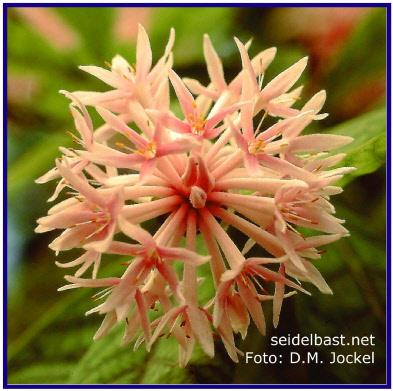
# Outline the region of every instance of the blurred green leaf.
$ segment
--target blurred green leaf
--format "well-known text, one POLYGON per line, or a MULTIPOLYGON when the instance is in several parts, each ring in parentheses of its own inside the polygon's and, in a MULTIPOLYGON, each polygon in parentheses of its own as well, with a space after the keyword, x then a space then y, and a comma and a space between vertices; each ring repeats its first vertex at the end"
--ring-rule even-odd
POLYGON ((169 32, 168 26, 174 27, 176 32, 176 42, 173 50, 174 54, 175 67, 186 65, 197 62, 203 62, 203 34, 209 34, 214 46, 224 52, 237 50, 235 45, 229 46, 228 43, 233 42, 231 37, 228 41, 228 31, 233 28, 233 23, 236 13, 236 9, 231 7, 209 7, 208 10, 204 7, 166 7, 161 9, 153 14, 153 22, 149 31, 152 43, 153 52, 158 53, 162 53, 162 41, 158 41, 158 37, 168 36, 169 32), (160 42, 160 47, 156 47, 156 42, 160 42))
POLYGON ((33 183, 39 176, 43 175, 49 164, 52 165, 55 158, 60 155, 58 148, 61 145, 66 147, 70 145, 70 136, 65 133, 54 133, 29 149, 10 166, 8 170, 8 192, 10 196, 27 186, 33 183))
POLYGON ((60 364, 58 363, 38 363, 22 369, 18 372, 9 376, 8 380, 8 384, 65 384, 70 373, 74 367, 74 364, 65 362, 60 364))
POLYGON ((348 136, 355 138, 353 142, 343 147, 334 150, 334 154, 341 153, 346 153, 347 155, 344 159, 337 167, 356 167, 357 170, 344 176, 337 184, 341 186, 351 181, 356 177, 374 172, 386 163, 386 109, 383 108, 366 114, 362 116, 339 125, 327 131, 327 133, 348 136))
POLYGON ((369 9, 362 21, 354 26, 354 30, 346 43, 342 45, 340 52, 336 55, 337 61, 322 82, 327 88, 329 97, 326 108, 328 112, 335 113, 335 119, 341 120, 359 114, 366 108, 367 110, 375 108, 383 104, 385 100, 386 68, 386 7, 376 7, 369 9))
POLYGON ((368 77, 374 73, 384 74, 386 67, 386 8, 382 7, 372 8, 369 13, 360 24, 356 26, 347 44, 342 49, 337 63, 330 76, 335 80, 334 84, 340 86, 340 89, 344 89, 344 85, 359 83, 363 79, 368 77))
MULTIPOLYGON (((111 52, 110 47, 112 39, 112 31, 114 19, 115 9, 114 7, 56 7, 55 10, 72 26, 82 39, 80 51, 82 53, 86 53, 84 61, 98 61, 101 65, 111 52)), ((93 64, 85 64, 89 65, 93 64)))

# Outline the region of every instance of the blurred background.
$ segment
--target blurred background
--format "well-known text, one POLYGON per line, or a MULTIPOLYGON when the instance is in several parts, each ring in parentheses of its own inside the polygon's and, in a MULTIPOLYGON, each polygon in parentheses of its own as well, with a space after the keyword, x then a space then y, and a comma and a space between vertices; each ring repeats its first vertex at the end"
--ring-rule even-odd
MULTIPOLYGON (((8 383, 39 384, 235 383, 280 384, 380 384, 386 382, 386 299, 386 172, 386 8, 330 7, 290 8, 248 7, 150 8, 66 7, 58 8, 7 8, 8 114, 7 157, 8 169, 7 256, 8 312, 8 383), (219 342, 215 359, 206 358, 197 348, 187 368, 181 370, 177 364, 177 348, 172 339, 161 341, 149 355, 141 348, 133 353, 131 345, 120 347, 121 327, 102 340, 93 343, 92 338, 101 321, 100 316, 83 317, 84 312, 91 308, 90 291, 56 292, 63 284, 66 271, 55 267, 55 255, 47 246, 58 233, 37 234, 33 233, 37 218, 46 215, 49 205, 46 201, 53 192, 55 184, 35 185, 34 180, 53 167, 55 158, 60 156, 58 146, 71 146, 71 139, 65 132, 73 130, 73 122, 68 109, 68 100, 57 92, 61 89, 69 90, 104 91, 109 88, 103 83, 77 69, 79 65, 105 66, 118 53, 133 63, 138 22, 143 24, 149 34, 155 60, 162 55, 171 27, 175 27, 174 68, 179 75, 196 78, 206 85, 208 80, 202 49, 202 34, 208 33, 224 64, 225 74, 228 81, 239 72, 241 63, 233 35, 245 42, 252 37, 251 56, 272 45, 278 48, 276 59, 268 69, 265 81, 270 79, 305 55, 310 55, 309 65, 300 82, 305 85, 302 103, 321 89, 326 89, 328 98, 324 111, 331 113, 326 120, 316 123, 307 131, 332 132, 354 136, 356 141, 345 149, 349 152, 345 165, 356 165, 358 171, 342 181, 345 191, 333 200, 338 217, 346 219, 351 236, 329 246, 328 251, 316 264, 334 291, 334 296, 325 296, 311 287, 312 297, 297 295, 285 301, 279 328, 268 327, 268 335, 264 338, 251 326, 246 340, 240 343, 240 350, 288 355, 289 349, 270 346, 270 336, 317 334, 323 336, 375 336, 376 346, 346 347, 311 347, 309 351, 318 351, 325 364, 295 365, 256 365, 231 362, 219 342), (333 350, 338 354, 375 352, 375 364, 337 365, 327 363, 333 350)), ((56 258, 60 263, 73 259, 70 252, 56 258)), ((291 349, 303 353, 308 348, 291 349)))

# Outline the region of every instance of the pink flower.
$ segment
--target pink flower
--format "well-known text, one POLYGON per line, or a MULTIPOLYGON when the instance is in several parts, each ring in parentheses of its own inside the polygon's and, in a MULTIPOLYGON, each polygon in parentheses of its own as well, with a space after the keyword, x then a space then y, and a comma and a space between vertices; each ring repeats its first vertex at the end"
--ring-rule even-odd
POLYGON ((268 49, 250 60, 247 51, 248 47, 236 39, 242 62, 242 69, 231 83, 226 83, 221 62, 208 37, 204 37, 204 51, 211 83, 207 88, 195 81, 181 80, 172 69, 173 31, 164 54, 152 70, 152 56, 146 31, 139 26, 136 67, 132 69, 122 57, 115 57, 110 72, 94 67, 83 68, 116 89, 105 93, 63 93, 72 100, 70 107, 79 136, 73 136, 79 149, 60 149, 64 156, 55 163, 57 167, 38 179, 39 183, 61 178, 50 201, 54 201, 64 188, 70 188, 69 198, 51 208, 48 215, 38 220, 37 233, 59 228, 65 231, 49 246, 57 252, 77 248, 84 252, 76 259, 58 266, 79 267, 73 276, 65 276, 69 284, 59 290, 81 288, 102 289, 92 297, 100 304, 88 312, 106 315, 94 338, 102 338, 119 322, 125 322, 123 345, 135 340, 135 349, 144 342, 149 351, 154 342, 163 336, 175 338, 179 344, 179 364, 185 366, 197 342, 209 357, 214 355, 214 335, 220 337, 230 357, 236 362, 241 352, 236 348, 234 334, 239 333, 245 338, 251 319, 264 334, 266 327, 264 308, 272 302, 274 327, 278 324, 283 300, 298 292, 309 293, 298 282, 311 283, 323 293, 332 294, 326 281, 313 264, 325 251, 317 249, 348 235, 329 198, 343 190, 333 184, 352 168, 333 168, 345 155, 327 155, 325 151, 340 147, 351 141, 349 137, 324 134, 300 135, 313 120, 321 120, 327 116, 320 113, 326 98, 326 91, 320 91, 300 108, 292 108, 301 93, 301 87, 292 90, 308 61, 304 58, 263 86, 265 70, 275 56, 276 48, 268 49), (126 258, 124 273, 120 276, 96 278, 103 253, 126 258), (208 263, 216 292, 207 300, 202 300, 200 293, 208 282, 197 275, 202 263, 208 263), (173 86, 185 118, 178 118, 170 111, 169 82, 173 86), (94 128, 84 104, 93 105, 105 123, 98 130, 94 128), (265 128, 263 120, 267 115, 284 118, 265 128), (239 232, 249 238, 241 249, 235 235, 239 232), (259 257, 245 257, 251 248, 262 253, 259 257), (81 278, 91 265, 93 269, 92 278, 81 278), (257 127, 255 117, 262 110, 266 111, 257 127), (305 228, 314 230, 307 237, 301 232, 305 228), (163 311, 153 321, 153 311, 163 311), (266 280, 275 283, 272 291, 266 280))
POLYGON ((60 203, 49 211, 49 216, 38 219, 39 226, 36 231, 41 232, 56 229, 66 229, 63 233, 49 245, 55 251, 61 251, 68 250, 75 247, 83 247, 88 250, 92 250, 102 253, 106 251, 110 245, 116 229, 116 219, 124 204, 122 189, 116 188, 101 191, 92 187, 84 176, 80 176, 74 173, 68 164, 66 159, 61 163, 57 160, 57 168, 60 173, 74 191, 73 197, 60 203))
POLYGON ((104 93, 92 92, 75 92, 74 94, 84 105, 102 106, 119 113, 126 113, 129 101, 135 102, 136 101, 145 108, 153 108, 154 104, 154 97, 160 88, 163 81, 166 82, 167 72, 171 65, 171 51, 174 43, 175 33, 173 29, 171 30, 169 40, 164 54, 152 69, 152 55, 148 35, 143 27, 139 25, 138 31, 136 55, 136 63, 134 67, 129 64, 124 58, 119 55, 115 56, 110 66, 111 71, 95 66, 80 66, 81 69, 100 79, 115 89, 104 93))

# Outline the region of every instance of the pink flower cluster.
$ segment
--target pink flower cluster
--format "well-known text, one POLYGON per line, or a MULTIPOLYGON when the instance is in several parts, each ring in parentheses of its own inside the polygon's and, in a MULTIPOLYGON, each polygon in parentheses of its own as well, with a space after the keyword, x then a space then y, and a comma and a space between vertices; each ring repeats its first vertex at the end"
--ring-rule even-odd
POLYGON ((139 26, 135 66, 117 54, 108 70, 93 66, 80 67, 114 88, 106 92, 63 92, 71 101, 70 108, 79 136, 73 136, 80 149, 61 148, 63 156, 56 161, 56 167, 36 181, 40 183, 59 178, 52 202, 64 188, 70 196, 50 209, 47 216, 39 219, 37 233, 57 229, 64 230, 49 246, 56 252, 79 248, 83 255, 61 267, 79 267, 74 276, 65 276, 69 284, 60 290, 83 287, 102 288, 94 297, 103 302, 87 313, 97 312, 106 315, 94 338, 101 338, 120 322, 125 322, 124 345, 136 339, 135 348, 144 341, 148 350, 160 336, 171 336, 179 342, 179 365, 187 365, 196 341, 209 356, 214 356, 214 336, 221 338, 230 357, 236 362, 241 352, 236 348, 234 334, 239 332, 244 339, 251 319, 263 334, 266 330, 263 302, 271 300, 273 305, 273 323, 277 327, 283 299, 299 291, 307 293, 299 281, 311 283, 324 293, 333 293, 312 262, 322 254, 317 248, 337 240, 348 233, 334 213, 329 197, 343 191, 333 184, 352 168, 331 168, 343 159, 344 154, 332 156, 326 152, 349 143, 352 138, 325 134, 300 135, 303 129, 313 121, 325 118, 327 114, 319 114, 327 95, 321 90, 299 109, 291 107, 300 97, 302 86, 291 90, 306 67, 307 58, 302 59, 264 85, 264 75, 276 52, 275 48, 267 49, 250 60, 247 46, 235 38, 242 62, 242 71, 229 83, 225 81, 222 64, 208 36, 204 36, 203 46, 210 82, 206 87, 195 80, 181 78, 172 70, 174 35, 173 29, 164 53, 153 68, 149 39, 143 27, 139 26), (102 254, 116 254, 127 259, 122 277, 96 278, 102 254), (197 277, 200 264, 209 263, 216 294, 206 303, 200 303, 200 293, 207 282, 197 277), (106 123, 95 130, 85 106, 93 106, 106 123), (162 222, 154 233, 150 233, 140 225, 157 218, 162 222), (170 89, 171 84, 177 97, 180 116, 171 111, 170 89), (249 239, 240 248, 236 234, 249 239), (91 265, 93 278, 81 277, 91 265), (263 257, 246 257, 251 249, 263 257), (203 243, 204 257, 197 243, 203 243), (267 116, 273 125, 265 126, 267 116))

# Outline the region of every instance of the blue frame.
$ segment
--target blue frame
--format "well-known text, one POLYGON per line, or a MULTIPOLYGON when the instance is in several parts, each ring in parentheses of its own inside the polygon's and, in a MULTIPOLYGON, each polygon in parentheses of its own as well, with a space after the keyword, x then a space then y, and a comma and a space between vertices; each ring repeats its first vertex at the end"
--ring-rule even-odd
MULTIPOLYGON (((391 133, 387 130, 387 174, 386 178, 387 190, 387 224, 386 239, 387 261, 386 277, 387 299, 386 304, 387 308, 386 321, 386 365, 387 369, 386 376, 387 384, 360 384, 342 384, 322 385, 318 384, 310 385, 303 384, 299 385, 247 384, 223 384, 219 385, 211 384, 205 385, 201 384, 189 385, 143 385, 139 384, 129 385, 19 385, 7 383, 7 349, 3 349, 3 389, 128 389, 132 388, 139 389, 196 389, 200 388, 229 389, 388 389, 392 388, 391 363, 392 344, 391 335, 392 328, 391 309, 392 300, 391 289, 391 263, 389 262, 392 258, 391 247, 391 205, 390 201, 392 196, 391 179, 391 133)), ((129 6, 138 7, 193 7, 197 6, 212 7, 221 7, 225 6, 236 7, 333 7, 379 7, 386 8, 387 26, 387 60, 386 64, 387 70, 387 120, 388 130, 391 130, 391 110, 392 98, 391 84, 392 80, 391 35, 391 15, 392 7, 391 3, 264 3, 260 4, 256 3, 175 3, 171 4, 151 3, 139 3, 135 4, 119 3, 100 3, 96 4, 84 3, 3 3, 3 58, 7 59, 7 9, 13 7, 87 7, 91 6, 98 7, 125 7, 129 6)), ((7 157, 7 131, 7 117, 3 115, 3 188, 7 187, 7 171, 6 167, 7 157)), ((7 243, 7 217, 6 213, 7 203, 7 192, 3 191, 3 210, 5 217, 3 221, 3 243, 7 243)), ((7 309, 7 262, 3 262, 3 308, 7 309)), ((4 82, 7 78, 7 62, 3 61, 3 97, 7 97, 7 84, 4 82)), ((7 333, 7 311, 3 311, 3 342, 6 347, 7 333)), ((3 114, 7 113, 7 103, 4 98, 3 114)), ((7 259, 7 250, 5 246, 3 259, 7 259)))

